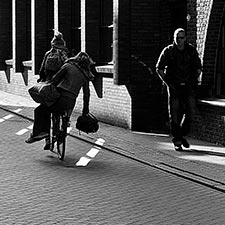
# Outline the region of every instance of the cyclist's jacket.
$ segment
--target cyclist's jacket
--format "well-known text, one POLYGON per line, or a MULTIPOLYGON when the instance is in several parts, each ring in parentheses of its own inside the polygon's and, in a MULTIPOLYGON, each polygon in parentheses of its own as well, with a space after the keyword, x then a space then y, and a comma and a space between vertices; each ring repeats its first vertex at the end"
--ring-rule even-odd
POLYGON ((197 80, 198 76, 197 71, 197 69, 201 69, 202 65, 197 51, 191 44, 187 43, 186 43, 184 48, 183 50, 179 50, 175 44, 176 43, 174 43, 164 48, 159 57, 158 61, 156 65, 156 68, 160 70, 165 70, 165 74, 166 74, 164 79, 166 83, 176 84, 183 83, 189 84, 192 85, 196 85, 198 81, 197 80))
POLYGON ((66 62, 56 74, 52 77, 51 82, 56 85, 59 90, 64 91, 64 96, 66 91, 66 96, 67 96, 75 100, 79 93, 81 88, 83 89, 83 111, 88 113, 90 96, 89 82, 91 79, 89 78, 93 76, 91 72, 85 71, 81 69, 78 65, 72 63, 66 62))

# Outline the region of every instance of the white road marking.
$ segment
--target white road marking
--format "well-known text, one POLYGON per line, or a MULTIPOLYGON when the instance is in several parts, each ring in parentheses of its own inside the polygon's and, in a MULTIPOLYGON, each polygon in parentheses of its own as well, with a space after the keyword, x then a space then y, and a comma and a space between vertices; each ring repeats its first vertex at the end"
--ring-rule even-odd
POLYGON ((11 118, 15 115, 10 114, 2 118, 6 120, 11 118))
POLYGON ((28 129, 24 128, 26 129, 23 129, 17 132, 16 134, 18 135, 22 135, 27 132, 28 132, 28 129))
MULTIPOLYGON (((86 154, 86 156, 80 158, 78 162, 77 161, 76 166, 87 166, 89 162, 93 159, 94 159, 101 149, 101 147, 97 146, 95 146, 91 148, 86 154)), ((104 144, 105 140, 100 138, 95 142, 95 144, 102 145, 104 144)))
POLYGON ((92 160, 86 157, 81 157, 77 163, 76 162, 76 166, 87 166, 90 161, 92 160))
POLYGON ((96 148, 91 148, 91 149, 86 155, 90 157, 91 158, 93 158, 97 155, 100 150, 99 150, 96 148))
MULTIPOLYGON (((0 123, 5 121, 6 120, 11 118, 15 116, 12 114, 8 114, 10 115, 5 116, 2 118, 0 118, 0 123)), ((19 112, 23 109, 19 108, 15 110, 13 111, 15 112, 19 112)))
POLYGON ((23 110, 20 108, 17 109, 13 111, 17 113, 23 110))
POLYGON ((27 127, 27 128, 31 130, 33 129, 33 124, 27 127))
POLYGON ((22 135, 29 131, 30 130, 34 129, 33 128, 33 124, 29 126, 28 127, 21 130, 16 133, 18 135, 22 135))

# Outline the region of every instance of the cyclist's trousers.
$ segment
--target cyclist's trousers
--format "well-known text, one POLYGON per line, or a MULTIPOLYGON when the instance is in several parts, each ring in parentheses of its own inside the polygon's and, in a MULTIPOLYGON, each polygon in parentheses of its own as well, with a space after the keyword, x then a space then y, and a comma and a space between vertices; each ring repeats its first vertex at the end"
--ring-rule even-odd
POLYGON ((71 113, 76 103, 76 98, 73 99, 68 97, 69 96, 64 96, 62 95, 56 103, 49 107, 46 106, 41 104, 37 107, 35 108, 34 113, 34 119, 33 132, 33 136, 36 136, 43 132, 48 133, 49 133, 50 129, 51 121, 51 113, 63 113, 64 111, 68 111, 68 109, 71 113))

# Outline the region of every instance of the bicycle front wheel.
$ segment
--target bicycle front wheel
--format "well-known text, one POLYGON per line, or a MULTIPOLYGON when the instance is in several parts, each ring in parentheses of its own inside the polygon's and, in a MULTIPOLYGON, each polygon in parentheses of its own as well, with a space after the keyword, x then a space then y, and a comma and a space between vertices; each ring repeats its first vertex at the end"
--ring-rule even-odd
POLYGON ((57 140, 57 148, 58 158, 61 160, 63 160, 65 155, 66 142, 66 138, 64 137, 62 138, 59 139, 61 140, 57 140))

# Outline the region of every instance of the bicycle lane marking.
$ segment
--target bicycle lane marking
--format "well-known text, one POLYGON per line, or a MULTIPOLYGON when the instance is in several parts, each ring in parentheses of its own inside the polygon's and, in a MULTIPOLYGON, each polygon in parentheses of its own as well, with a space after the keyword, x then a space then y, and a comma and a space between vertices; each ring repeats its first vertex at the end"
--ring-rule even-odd
MULTIPOLYGON (((77 161, 75 165, 78 166, 86 166, 88 165, 90 161, 94 159, 101 149, 100 147, 96 146, 93 147, 87 152, 85 156, 83 156, 77 161)), ((102 145, 104 144, 105 140, 101 138, 99 138, 95 143, 95 144, 103 146, 102 145)))
POLYGON ((0 122, 3 122, 15 116, 11 114, 10 114, 6 116, 5 116, 2 118, 0 118, 0 122))
MULTIPOLYGON (((5 121, 15 116, 16 115, 10 114, 7 115, 2 118, 0 118, 0 123, 5 121)), ((13 111, 17 113, 19 112, 23 109, 19 108, 13 111)))
POLYGON ((18 135, 22 135, 29 131, 33 129, 33 124, 31 125, 26 128, 22 129, 15 133, 18 135))

